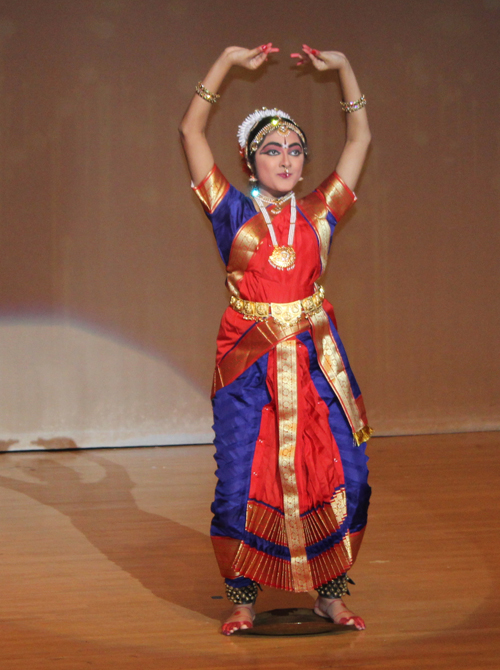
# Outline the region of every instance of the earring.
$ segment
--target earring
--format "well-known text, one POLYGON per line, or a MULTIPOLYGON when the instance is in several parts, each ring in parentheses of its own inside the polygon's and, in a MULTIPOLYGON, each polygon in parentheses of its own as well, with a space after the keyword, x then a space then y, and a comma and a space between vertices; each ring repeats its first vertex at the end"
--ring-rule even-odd
POLYGON ((250 178, 249 176, 250 193, 252 197, 257 197, 261 194, 260 193, 258 185, 258 180, 255 176, 255 175, 251 174, 250 178))
POLYGON ((303 181, 303 177, 300 177, 298 180, 299 182, 302 181, 303 181))

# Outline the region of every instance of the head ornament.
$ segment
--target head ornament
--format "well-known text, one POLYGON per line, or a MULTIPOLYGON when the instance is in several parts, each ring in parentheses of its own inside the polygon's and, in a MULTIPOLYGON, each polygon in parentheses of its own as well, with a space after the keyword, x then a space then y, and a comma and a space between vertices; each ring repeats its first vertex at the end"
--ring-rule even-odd
POLYGON ((256 110, 247 116, 238 128, 237 136, 240 148, 244 149, 251 131, 261 120, 267 117, 276 117, 293 121, 288 114, 276 108, 270 109, 263 107, 261 110, 256 110))
POLYGON ((255 153, 263 139, 271 132, 277 131, 280 134, 286 136, 291 131, 296 132, 301 140, 305 151, 307 151, 307 146, 305 137, 299 126, 296 123, 288 114, 276 108, 268 109, 265 107, 248 115, 238 129, 237 135, 241 153, 248 162, 249 155, 255 153), (265 123, 264 119, 269 119, 269 123, 265 123))

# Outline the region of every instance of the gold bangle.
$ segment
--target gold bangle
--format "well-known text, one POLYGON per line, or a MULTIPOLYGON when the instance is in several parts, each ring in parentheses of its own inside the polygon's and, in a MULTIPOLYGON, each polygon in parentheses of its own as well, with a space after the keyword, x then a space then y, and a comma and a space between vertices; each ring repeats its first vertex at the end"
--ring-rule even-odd
POLYGON ((343 111, 347 113, 352 113, 361 109, 366 106, 366 99, 363 94, 359 99, 355 101, 347 102, 341 101, 340 104, 343 111))
POLYGON ((213 94, 205 87, 201 81, 197 85, 195 90, 198 95, 211 104, 215 104, 220 97, 220 94, 213 94))

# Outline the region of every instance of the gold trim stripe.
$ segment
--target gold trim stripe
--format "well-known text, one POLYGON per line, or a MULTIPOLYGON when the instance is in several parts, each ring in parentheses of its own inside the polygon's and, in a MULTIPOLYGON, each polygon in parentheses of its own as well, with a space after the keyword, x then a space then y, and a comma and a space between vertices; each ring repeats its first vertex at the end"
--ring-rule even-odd
MULTIPOLYGON (((242 574, 264 585, 297 592, 297 581, 293 572, 292 563, 271 555, 258 551, 241 541, 230 573, 237 576, 242 574)), ((331 503, 307 513, 299 520, 302 524, 306 546, 310 546, 330 536, 338 530, 346 515, 345 488, 336 491, 331 503)), ((349 533, 339 543, 308 562, 312 580, 306 590, 310 590, 346 572, 352 564, 353 558, 349 533)), ((246 531, 281 546, 287 545, 287 535, 284 516, 278 511, 254 501, 249 501, 247 508, 247 516, 246 531)), ((303 591, 304 584, 299 584, 303 591)), ((359 548, 357 543, 355 549, 359 548)))
POLYGON ((294 592, 290 562, 258 551, 241 542, 240 546, 233 566, 237 574, 244 575, 260 584, 294 592))
POLYGON ((298 202, 297 206, 302 213, 311 224, 318 235, 319 241, 319 248, 321 263, 321 275, 325 271, 327 264, 330 245, 331 233, 331 228, 326 218, 328 211, 325 201, 315 192, 298 202))
POLYGON ((298 408, 297 387, 297 364, 296 341, 292 339, 279 343, 276 348, 277 372, 279 443, 279 467, 282 486, 286 534, 291 557, 291 568, 294 591, 298 592, 307 591, 313 588, 311 571, 307 561, 305 533, 300 516, 299 497, 295 468, 295 456, 297 437, 298 408))
POLYGON ((200 200, 204 208, 208 213, 212 214, 220 203, 230 187, 229 183, 215 164, 203 181, 197 186, 192 188, 200 200))
POLYGON ((280 512, 254 501, 249 501, 247 506, 246 527, 246 531, 275 544, 283 546, 287 545, 284 517, 280 512))
POLYGON ((328 177, 327 177, 317 189, 325 199, 328 208, 338 221, 357 200, 355 193, 347 186, 335 171, 328 177))
MULTIPOLYGON (((331 502, 308 512, 301 517, 306 542, 306 546, 311 546, 329 537, 338 530, 346 517, 347 513, 345 488, 342 488, 335 493, 331 502)), ((278 545, 287 546, 287 536, 285 528, 285 521, 283 513, 254 500, 250 500, 247 505, 246 526, 246 531, 256 536, 278 545)))
MULTIPOLYGON (((289 591, 297 591, 293 582, 290 562, 258 551, 241 542, 235 565, 236 570, 235 575, 242 574, 262 585, 289 591)), ((310 561, 309 565, 311 572, 311 587, 307 590, 312 590, 348 571, 352 564, 350 557, 350 537, 346 535, 343 541, 310 561)))
POLYGON ((271 320, 258 323, 247 331, 235 347, 226 354, 217 366, 212 391, 212 398, 217 391, 231 383, 253 363, 269 351, 281 341, 294 336, 309 329, 310 325, 305 316, 297 323, 290 326, 283 326, 271 320))
POLYGON ((259 248, 262 242, 268 233, 268 227, 261 213, 259 212, 241 226, 234 239, 231 247, 227 270, 227 285, 230 295, 238 298, 240 294, 238 287, 253 256, 259 248))
POLYGON ((348 532, 341 542, 325 552, 322 553, 309 561, 314 586, 313 588, 325 583, 346 572, 352 565, 352 556, 349 533, 348 532))
POLYGON ((319 240, 322 274, 326 269, 331 237, 331 229, 327 219, 328 209, 338 221, 353 204, 356 200, 356 196, 344 183, 335 171, 312 193, 298 201, 297 205, 299 209, 306 217, 316 231, 319 240))
POLYGON ((358 446, 369 438, 372 431, 364 422, 360 414, 358 406, 352 392, 351 385, 339 350, 331 333, 326 311, 322 310, 308 317, 312 327, 312 334, 320 366, 341 404, 351 427, 356 442, 358 446))

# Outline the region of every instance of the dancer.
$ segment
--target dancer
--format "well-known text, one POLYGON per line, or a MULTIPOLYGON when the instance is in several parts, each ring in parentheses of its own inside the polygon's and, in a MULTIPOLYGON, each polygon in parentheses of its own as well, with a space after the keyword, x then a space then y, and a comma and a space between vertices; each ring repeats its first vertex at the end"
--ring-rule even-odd
POLYGON ((254 49, 229 47, 221 54, 198 87, 179 128, 195 190, 212 224, 220 254, 226 266, 230 303, 223 316, 219 332, 213 390, 214 425, 218 482, 213 505, 212 542, 233 610, 221 629, 225 635, 253 626, 254 606, 260 584, 297 592, 318 591, 314 612, 337 623, 364 629, 365 623, 342 602, 350 581, 346 573, 355 560, 365 529, 370 492, 364 445, 370 436, 361 395, 337 331, 333 310, 318 282, 325 271, 332 233, 337 222, 355 201, 354 190, 371 140, 364 101, 348 59, 339 52, 314 50, 304 44, 302 54, 291 54, 299 67, 311 65, 318 70, 338 70, 344 101, 340 102, 347 121, 346 142, 334 172, 310 195, 297 199, 294 190, 301 178, 309 147, 303 129, 286 113, 277 109, 259 109, 246 117, 237 132, 242 158, 250 176, 250 197, 232 187, 215 164, 205 133, 211 107, 220 97, 217 91, 231 67, 260 68, 277 49, 270 43, 254 49))

